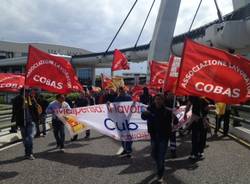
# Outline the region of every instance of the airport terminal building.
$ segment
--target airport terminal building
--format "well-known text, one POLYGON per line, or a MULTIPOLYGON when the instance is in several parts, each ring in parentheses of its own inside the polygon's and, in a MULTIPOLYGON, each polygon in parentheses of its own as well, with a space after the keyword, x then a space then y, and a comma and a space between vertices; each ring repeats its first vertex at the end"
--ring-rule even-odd
MULTIPOLYGON (((28 46, 31 45, 41 50, 50 54, 54 54, 63 57, 68 60, 71 60, 71 57, 74 56, 81 55, 90 54, 91 52, 84 49, 65 46, 41 43, 20 43, 14 42, 0 41, 0 72, 7 73, 24 73, 25 71, 25 65, 27 61, 28 51, 28 46)), ((89 80, 92 76, 91 70, 87 68, 78 68, 77 71, 80 81, 84 81, 89 80)))

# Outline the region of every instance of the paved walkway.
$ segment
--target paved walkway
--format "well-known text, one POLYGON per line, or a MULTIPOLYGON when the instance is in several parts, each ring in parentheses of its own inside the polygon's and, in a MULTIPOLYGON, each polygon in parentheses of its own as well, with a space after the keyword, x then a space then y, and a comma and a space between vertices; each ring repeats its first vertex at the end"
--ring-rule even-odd
MULTIPOLYGON (((55 145, 52 132, 48 133, 47 137, 35 139, 34 146, 35 157, 38 159, 32 161, 23 159, 23 145, 19 144, 5 150, 0 151, 0 183, 17 184, 15 183, 24 184, 52 184, 56 183, 61 184, 100 184, 115 184, 154 183, 155 176, 153 171, 154 167, 154 163, 149 154, 150 151, 149 142, 138 142, 134 143, 134 153, 132 159, 124 158, 118 158, 113 154, 119 149, 119 144, 107 137, 92 131, 90 140, 84 140, 82 134, 77 142, 67 142, 65 154, 58 152, 54 149, 55 145)), ((166 183, 181 184, 209 183, 228 184, 250 184, 250 153, 249 149, 239 144, 228 137, 209 138, 208 144, 209 146, 205 151, 206 156, 205 160, 197 162, 192 162, 187 158, 191 147, 188 136, 182 140, 178 139, 178 158, 174 159, 167 159, 165 179, 166 183)))

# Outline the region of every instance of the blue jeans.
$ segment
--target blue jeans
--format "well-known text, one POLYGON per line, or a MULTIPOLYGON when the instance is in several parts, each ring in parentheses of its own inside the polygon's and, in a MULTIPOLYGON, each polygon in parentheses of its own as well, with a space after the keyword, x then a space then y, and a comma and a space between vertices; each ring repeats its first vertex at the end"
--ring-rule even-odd
POLYGON ((36 133, 36 129, 35 124, 33 121, 32 123, 28 123, 25 127, 20 127, 22 138, 23 143, 25 148, 25 156, 31 156, 29 155, 33 154, 33 140, 36 133))
POLYGON ((57 146, 61 148, 64 148, 65 136, 64 123, 59 120, 54 120, 53 118, 52 123, 54 136, 56 140, 57 146))
POLYGON ((164 169, 165 155, 167 150, 168 142, 168 138, 164 138, 157 136, 155 136, 151 141, 152 152, 151 154, 156 163, 157 169, 157 173, 158 177, 162 177, 164 173, 164 169))
POLYGON ((125 151, 128 153, 131 153, 132 151, 132 143, 134 142, 130 141, 122 141, 121 143, 124 150, 125 151))

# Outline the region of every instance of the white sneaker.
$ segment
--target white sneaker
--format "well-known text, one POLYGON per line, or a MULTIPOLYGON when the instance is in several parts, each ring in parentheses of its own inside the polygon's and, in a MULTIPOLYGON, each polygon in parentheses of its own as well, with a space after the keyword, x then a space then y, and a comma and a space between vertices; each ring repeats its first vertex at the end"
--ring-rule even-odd
POLYGON ((33 154, 25 156, 26 159, 31 160, 35 160, 35 156, 34 158, 33 154))
POLYGON ((163 183, 164 181, 163 177, 159 178, 157 180, 158 183, 163 183))
POLYGON ((124 148, 122 147, 120 147, 116 154, 117 155, 122 155, 123 151, 124 153, 124 148))
POLYGON ((189 159, 194 160, 198 159, 196 158, 198 157, 194 155, 190 155, 189 158, 189 159))

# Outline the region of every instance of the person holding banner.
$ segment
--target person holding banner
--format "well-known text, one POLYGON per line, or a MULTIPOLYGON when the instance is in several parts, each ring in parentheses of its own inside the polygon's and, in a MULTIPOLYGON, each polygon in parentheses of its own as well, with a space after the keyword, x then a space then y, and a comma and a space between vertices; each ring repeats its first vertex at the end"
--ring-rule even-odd
MULTIPOLYGON (((77 98, 75 103, 75 107, 85 107, 90 105, 90 101, 87 95, 85 90, 81 92, 79 97, 77 98)), ((90 134, 90 130, 89 129, 87 130, 86 131, 85 139, 89 138, 90 134)), ((71 139, 71 141, 76 141, 78 138, 78 134, 74 135, 71 139)), ((93 104, 95 103, 91 104, 91 105, 95 105, 93 104)))
POLYGON ((141 116, 143 120, 147 120, 148 130, 149 133, 151 138, 151 144, 152 150, 151 154, 156 163, 157 168, 157 172, 158 182, 163 182, 163 178, 165 167, 164 169, 165 156, 167 149, 169 138, 171 134, 172 112, 170 109, 165 107, 164 100, 164 96, 161 94, 157 94, 154 98, 153 102, 152 104, 148 106, 147 110, 143 112, 141 116))
MULTIPOLYGON (((129 158, 131 157, 132 149, 132 143, 134 142, 130 141, 123 141, 121 142, 122 146, 122 149, 119 149, 117 154, 121 156, 122 157, 129 157, 129 158)), ((114 102, 119 102, 132 101, 132 100, 131 96, 127 94, 123 87, 120 87, 118 88, 119 92, 118 96, 114 99, 114 102)))
POLYGON ((47 114, 52 114, 52 124, 54 136, 56 140, 57 146, 56 148, 60 148, 60 151, 64 152, 65 133, 65 126, 63 122, 56 116, 55 112, 61 108, 68 109, 70 109, 69 103, 65 102, 65 97, 63 94, 59 94, 57 95, 56 96, 56 100, 52 101, 47 108, 46 111, 47 114))
POLYGON ((36 118, 36 107, 34 103, 32 103, 30 94, 30 90, 25 90, 25 96, 24 93, 24 89, 20 89, 20 93, 13 101, 13 115, 16 121, 17 127, 19 127, 21 131, 22 140, 25 148, 25 158, 30 160, 34 160, 35 158, 33 155, 33 140, 36 133, 35 123, 34 122, 36 118))

